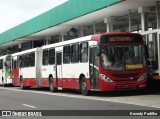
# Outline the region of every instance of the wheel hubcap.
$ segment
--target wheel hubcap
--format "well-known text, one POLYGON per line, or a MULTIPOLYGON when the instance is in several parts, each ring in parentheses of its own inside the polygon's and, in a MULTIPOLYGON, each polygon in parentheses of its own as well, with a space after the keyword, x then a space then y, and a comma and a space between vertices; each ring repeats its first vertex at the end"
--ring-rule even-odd
POLYGON ((54 89, 53 88, 53 86, 51 82, 50 84, 50 90, 54 89))
POLYGON ((22 85, 22 81, 20 81, 20 85, 22 88, 23 83, 22 85))
POLYGON ((84 81, 82 84, 82 90, 86 90, 86 83, 84 81))

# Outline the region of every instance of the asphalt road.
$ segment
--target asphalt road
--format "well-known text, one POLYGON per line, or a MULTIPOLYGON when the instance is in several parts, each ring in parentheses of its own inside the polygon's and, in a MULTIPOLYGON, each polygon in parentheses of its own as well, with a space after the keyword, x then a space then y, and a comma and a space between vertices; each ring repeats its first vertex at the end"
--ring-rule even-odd
MULTIPOLYGON (((0 87, 0 110, 53 110, 74 110, 76 114, 76 110, 95 110, 94 114, 95 112, 96 114, 96 110, 114 110, 118 111, 123 110, 143 110, 150 110, 148 111, 160 110, 160 103, 158 100, 160 96, 157 94, 151 94, 132 92, 105 93, 99 93, 93 94, 90 96, 82 96, 79 92, 75 91, 60 91, 55 93, 51 93, 46 89, 36 89, 22 90, 17 87, 0 87)), ((133 116, 114 116, 114 113, 113 116, 62 116, 58 115, 60 116, 48 117, 50 116, 44 117, 30 117, 29 118, 42 119, 55 118, 62 119, 60 118, 77 119, 98 119, 120 119, 118 118, 126 119, 130 118, 133 119, 133 118, 133 116)), ((160 118, 157 116, 143 116, 143 119, 149 119, 154 118, 152 119, 160 118)), ((16 119, 28 118, 28 117, 14 117, 16 119)), ((134 116, 134 118, 138 118, 142 119, 142 117, 140 116, 134 116)), ((13 117, 0 117, 5 119, 10 118, 12 119, 13 117)))

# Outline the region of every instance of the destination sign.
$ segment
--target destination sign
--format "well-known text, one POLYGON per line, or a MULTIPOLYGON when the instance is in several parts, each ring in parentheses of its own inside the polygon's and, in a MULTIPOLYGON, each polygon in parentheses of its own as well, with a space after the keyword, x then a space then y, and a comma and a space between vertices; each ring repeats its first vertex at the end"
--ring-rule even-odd
POLYGON ((132 42, 133 38, 134 37, 109 37, 109 42, 132 42))
POLYGON ((126 65, 126 69, 139 69, 143 68, 143 64, 135 64, 131 65, 126 65))
POLYGON ((100 43, 103 44, 117 44, 115 43, 120 44, 121 42, 121 44, 125 43, 123 44, 130 43, 128 44, 135 43, 143 43, 143 39, 141 35, 139 34, 119 34, 117 35, 107 35, 101 36, 100 43))

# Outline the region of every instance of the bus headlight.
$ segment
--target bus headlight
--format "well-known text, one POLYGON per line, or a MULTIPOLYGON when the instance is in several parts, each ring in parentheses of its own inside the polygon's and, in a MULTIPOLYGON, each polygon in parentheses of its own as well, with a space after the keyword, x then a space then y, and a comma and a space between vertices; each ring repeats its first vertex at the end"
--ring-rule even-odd
POLYGON ((138 80, 138 81, 142 81, 145 80, 146 76, 147 78, 147 73, 144 73, 138 80))
POLYGON ((112 82, 114 81, 110 79, 110 78, 103 74, 100 74, 100 77, 106 82, 112 82))

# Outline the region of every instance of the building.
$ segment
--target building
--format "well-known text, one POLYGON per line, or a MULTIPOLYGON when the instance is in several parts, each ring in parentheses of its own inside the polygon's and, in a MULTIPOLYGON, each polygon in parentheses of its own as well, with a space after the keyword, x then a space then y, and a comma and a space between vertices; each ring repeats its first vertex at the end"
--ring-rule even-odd
POLYGON ((11 29, 0 34, 0 56, 8 53, 12 53, 40 46, 67 40, 77 37, 87 36, 87 35, 105 32, 119 32, 123 31, 130 32, 138 32, 143 35, 145 40, 148 47, 149 54, 149 58, 154 62, 154 74, 159 76, 160 70, 159 72, 160 63, 158 63, 160 57, 160 53, 159 49, 160 45, 159 38, 160 40, 160 4, 159 0, 68 0, 68 1, 42 14, 11 29))

